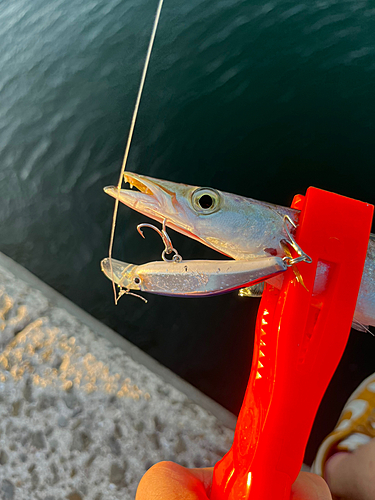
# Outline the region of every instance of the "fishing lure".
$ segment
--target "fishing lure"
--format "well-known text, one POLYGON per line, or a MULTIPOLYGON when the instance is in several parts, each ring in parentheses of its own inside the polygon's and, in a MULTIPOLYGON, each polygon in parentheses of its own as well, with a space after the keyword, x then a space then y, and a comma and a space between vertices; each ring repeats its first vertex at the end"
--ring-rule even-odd
POLYGON ((257 259, 247 260, 166 260, 150 262, 142 265, 131 264, 113 259, 106 258, 101 261, 101 269, 108 278, 113 280, 120 288, 153 293, 166 296, 185 297, 205 297, 229 292, 239 288, 252 285, 275 276, 287 270, 288 264, 279 257, 265 257, 257 259))

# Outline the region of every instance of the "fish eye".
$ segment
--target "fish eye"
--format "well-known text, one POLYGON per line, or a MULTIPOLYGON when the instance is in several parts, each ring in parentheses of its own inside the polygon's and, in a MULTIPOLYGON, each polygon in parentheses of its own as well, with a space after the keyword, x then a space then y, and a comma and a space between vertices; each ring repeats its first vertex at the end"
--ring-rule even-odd
POLYGON ((199 204, 201 208, 206 209, 212 208, 215 202, 213 198, 209 195, 207 194, 205 194, 198 199, 198 204, 199 204))
POLYGON ((215 190, 210 188, 197 188, 192 194, 192 205, 194 209, 198 212, 202 214, 211 214, 215 212, 219 209, 220 201, 220 197, 219 193, 215 190))

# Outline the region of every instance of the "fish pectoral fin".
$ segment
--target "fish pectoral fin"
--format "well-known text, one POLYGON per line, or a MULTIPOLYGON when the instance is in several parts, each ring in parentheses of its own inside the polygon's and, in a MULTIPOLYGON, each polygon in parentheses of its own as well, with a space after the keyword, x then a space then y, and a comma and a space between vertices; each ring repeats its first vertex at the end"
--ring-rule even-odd
POLYGON ((238 295, 241 297, 261 297, 263 293, 265 284, 264 282, 261 282, 254 285, 248 287, 242 288, 239 290, 238 295))
POLYGON ((309 291, 306 286, 304 282, 303 278, 300 272, 295 264, 293 264, 292 267, 292 269, 295 275, 297 282, 301 284, 306 291, 309 292, 309 291))

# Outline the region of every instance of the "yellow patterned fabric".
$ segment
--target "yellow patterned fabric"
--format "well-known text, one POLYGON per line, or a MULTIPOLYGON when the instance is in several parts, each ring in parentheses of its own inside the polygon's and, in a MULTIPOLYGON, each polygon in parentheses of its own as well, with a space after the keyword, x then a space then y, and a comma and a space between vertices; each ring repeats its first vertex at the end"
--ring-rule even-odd
POLYGON ((319 449, 314 462, 312 466, 311 471, 323 477, 325 464, 329 457, 335 453, 341 451, 352 452, 360 446, 368 442, 375 437, 375 373, 365 379, 349 398, 345 405, 335 428, 324 440, 319 449))

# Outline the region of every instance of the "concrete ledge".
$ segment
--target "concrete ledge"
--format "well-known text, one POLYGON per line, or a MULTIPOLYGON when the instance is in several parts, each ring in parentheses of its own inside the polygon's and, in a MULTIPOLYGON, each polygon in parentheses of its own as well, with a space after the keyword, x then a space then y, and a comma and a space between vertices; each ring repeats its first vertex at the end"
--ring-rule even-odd
POLYGON ((213 414, 222 423, 227 427, 234 430, 236 423, 236 416, 181 378, 130 342, 102 323, 89 314, 41 280, 29 271, 4 254, 0 252, 0 266, 11 272, 16 278, 21 280, 26 283, 31 287, 40 291, 54 306, 63 308, 96 333, 101 336, 109 340, 113 345, 121 348, 135 361, 141 364, 183 393, 190 399, 206 410, 213 414))
POLYGON ((9 500, 63 500, 92 500, 116 500, 133 499, 141 476, 153 464, 162 460, 171 460, 189 467, 213 466, 232 445, 235 417, 124 339, 73 304, 6 256, 0 255, 0 497, 9 500))

